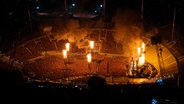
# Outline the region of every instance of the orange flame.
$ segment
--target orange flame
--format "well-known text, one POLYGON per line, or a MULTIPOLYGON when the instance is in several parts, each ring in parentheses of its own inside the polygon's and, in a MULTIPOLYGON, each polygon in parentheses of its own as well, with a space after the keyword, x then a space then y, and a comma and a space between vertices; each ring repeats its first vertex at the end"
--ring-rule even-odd
POLYGON ((91 53, 90 53, 88 54, 87 55, 87 59, 88 63, 91 63, 91 58, 92 60, 91 53))
POLYGON ((67 50, 63 50, 63 56, 65 60, 67 57, 67 50))
POLYGON ((70 45, 70 43, 66 43, 65 46, 66 46, 66 50, 69 51, 70 45))
POLYGON ((94 41, 89 41, 90 47, 92 50, 94 47, 94 41))

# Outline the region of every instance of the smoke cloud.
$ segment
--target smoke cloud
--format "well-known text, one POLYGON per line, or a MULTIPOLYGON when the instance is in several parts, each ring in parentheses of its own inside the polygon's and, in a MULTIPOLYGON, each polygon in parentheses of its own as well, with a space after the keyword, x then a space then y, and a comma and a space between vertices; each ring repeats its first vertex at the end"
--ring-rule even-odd
POLYGON ((137 47, 140 46, 141 42, 141 35, 143 35, 144 31, 143 25, 142 25, 140 17, 136 12, 131 10, 127 10, 117 9, 116 13, 113 19, 115 23, 115 27, 116 33, 114 36, 115 41, 118 43, 122 44, 124 53, 125 56, 133 56, 136 52, 137 54, 137 47))
POLYGON ((54 38, 58 41, 64 39, 62 40, 67 40, 71 43, 77 43, 75 44, 79 47, 77 48, 84 48, 85 45, 83 45, 84 43, 84 41, 83 41, 85 37, 86 35, 87 37, 87 29, 85 28, 81 28, 80 23, 79 25, 79 20, 77 19, 73 19, 72 18, 65 20, 65 23, 64 23, 62 28, 65 28, 63 29, 62 30, 57 32, 54 38), (62 31, 64 30, 65 32, 62 31))
MULTIPOLYGON (((129 57, 134 57, 136 54, 137 56, 137 47, 140 47, 142 42, 142 36, 153 34, 150 32, 153 32, 154 29, 151 28, 145 31, 144 25, 142 22, 140 14, 138 12, 128 9, 117 9, 115 14, 112 19, 112 20, 115 24, 115 25, 113 29, 116 31, 115 34, 113 34, 114 39, 116 43, 121 44, 123 51, 123 55, 129 57)), ((88 35, 86 34, 90 34, 89 29, 90 31, 89 27, 86 27, 91 23, 87 22, 83 22, 82 26, 81 27, 80 19, 73 18, 69 18, 64 20, 63 19, 62 26, 60 26, 60 30, 56 33, 55 38, 58 41, 62 39, 65 39, 72 43, 77 43, 75 44, 79 47, 77 48, 86 48, 87 41, 84 38, 88 35)), ((99 21, 102 19, 96 19, 95 21, 96 26, 94 27, 99 27, 99 23, 100 24, 102 28, 103 25, 103 22, 99 21)))

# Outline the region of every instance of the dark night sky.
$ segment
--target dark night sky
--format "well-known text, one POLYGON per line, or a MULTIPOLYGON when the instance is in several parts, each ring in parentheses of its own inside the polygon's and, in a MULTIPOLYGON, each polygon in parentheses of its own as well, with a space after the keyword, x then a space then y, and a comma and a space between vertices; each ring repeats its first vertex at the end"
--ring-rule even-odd
MULTIPOLYGON (((170 23, 171 23, 173 16, 173 11, 175 7, 177 10, 176 17, 176 21, 179 25, 182 20, 183 14, 183 5, 182 0, 144 0, 144 20, 151 24, 156 25, 164 25, 170 23)), ((28 20, 27 9, 28 8, 27 5, 31 6, 29 7, 34 7, 36 3, 35 2, 31 2, 31 0, 18 0, 17 1, 16 3, 16 0, 3 0, 5 1, 1 1, 1 17, 2 15, 1 23, 3 23, 4 29, 2 30, 7 30, 7 27, 10 28, 14 29, 14 27, 24 27, 26 24, 25 20, 26 21, 28 20), (10 13, 12 12, 13 14, 10 13)), ((141 0, 106 0, 106 8, 107 16, 111 16, 115 12, 116 8, 130 8, 135 10, 139 12, 141 12, 141 0)), ((46 10, 53 10, 53 11, 62 6, 63 6, 63 0, 37 0, 40 1, 40 9, 41 7, 44 8, 46 10)), ((90 6, 88 6, 91 1, 94 2, 94 0, 87 0, 90 2, 88 2, 85 0, 79 0, 81 1, 85 1, 83 4, 86 8, 90 6)), ((67 0, 68 3, 74 0, 67 0)), ((96 0, 98 1, 100 0, 96 0)))
MULTIPOLYGON (((13 39, 18 38, 17 35, 13 35, 18 33, 16 32, 18 31, 25 31, 29 30, 28 5, 29 7, 31 12, 34 13, 36 5, 37 5, 36 0, 2 0, 0 4, 1 22, 0 27, 1 25, 0 33, 1 37, 1 40, 9 40, 13 39)), ((150 24, 156 26, 163 26, 168 24, 172 24, 174 9, 175 7, 176 9, 176 18, 175 27, 180 29, 181 32, 184 33, 183 24, 184 20, 183 17, 184 15, 183 0, 144 0, 144 11, 143 15, 144 17, 144 21, 145 21, 150 24)), ((106 16, 107 18, 111 18, 114 14, 117 8, 121 8, 124 9, 129 8, 141 13, 141 0, 106 0, 106 16)), ((53 11, 51 12, 57 11, 57 9, 63 8, 64 5, 63 0, 37 0, 41 3, 39 3, 40 8, 44 11, 53 11)), ((89 10, 89 3, 91 2, 100 1, 98 0, 87 0, 89 1, 84 0, 80 0, 81 4, 84 5, 83 9, 89 10)), ((73 1, 75 0, 67 0, 67 4, 73 1)))

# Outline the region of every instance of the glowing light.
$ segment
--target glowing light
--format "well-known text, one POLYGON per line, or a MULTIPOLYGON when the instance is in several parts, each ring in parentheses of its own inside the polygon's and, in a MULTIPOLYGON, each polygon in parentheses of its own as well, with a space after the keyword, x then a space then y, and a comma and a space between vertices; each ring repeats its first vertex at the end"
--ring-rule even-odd
POLYGON ((92 50, 94 47, 94 41, 89 41, 90 47, 92 50))
POLYGON ((145 62, 145 55, 142 53, 141 57, 139 57, 139 64, 140 66, 144 64, 145 62))
POLYGON ((137 48, 138 54, 138 66, 143 66, 141 65, 145 64, 145 53, 144 55, 145 49, 145 45, 142 41, 141 49, 140 47, 137 48))
POLYGON ((146 51, 145 50, 145 45, 146 44, 142 43, 142 52, 146 51))
POLYGON ((66 50, 69 51, 70 45, 70 43, 66 43, 65 46, 66 46, 66 50))
POLYGON ((39 10, 41 8, 38 6, 36 6, 36 9, 39 10))
POLYGON ((140 56, 141 50, 141 48, 139 47, 137 48, 138 54, 138 56, 140 56))
POLYGON ((67 57, 67 50, 63 50, 63 56, 65 60, 67 57))
POLYGON ((103 6, 101 3, 100 5, 101 9, 103 6))
POLYGON ((129 75, 133 76, 132 75, 133 73, 132 72, 134 69, 134 62, 133 57, 130 63, 129 75))
POLYGON ((73 2, 72 6, 74 7, 75 5, 73 2))
POLYGON ((87 53, 87 59, 88 63, 91 63, 91 59, 92 59, 90 52, 88 55, 87 53))

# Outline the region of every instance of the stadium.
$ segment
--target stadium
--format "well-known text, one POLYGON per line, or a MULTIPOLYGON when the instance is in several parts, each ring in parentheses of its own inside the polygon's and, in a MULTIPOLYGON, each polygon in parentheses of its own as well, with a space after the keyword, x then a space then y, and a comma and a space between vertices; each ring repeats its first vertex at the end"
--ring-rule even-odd
POLYGON ((0 53, 0 65, 1 69, 21 71, 20 72, 26 83, 44 83, 44 82, 64 85, 87 86, 88 81, 92 76, 102 77, 108 85, 147 84, 159 83, 167 80, 171 80, 172 85, 177 87, 182 86, 182 75, 184 62, 182 36, 178 31, 174 31, 170 25, 159 27, 154 26, 148 23, 141 18, 142 15, 132 10, 124 10, 118 9, 114 15, 109 19, 107 15, 109 11, 104 11, 108 6, 108 1, 105 9, 103 0, 90 7, 96 8, 95 12, 83 12, 81 13, 80 3, 72 2, 68 3, 64 8, 59 8, 65 12, 62 14, 56 10, 54 14, 49 11, 41 11, 41 9, 37 7, 37 11, 32 12, 32 26, 37 26, 39 31, 33 32, 21 37, 21 40, 17 40, 13 43, 13 47, 7 51, 0 53))

